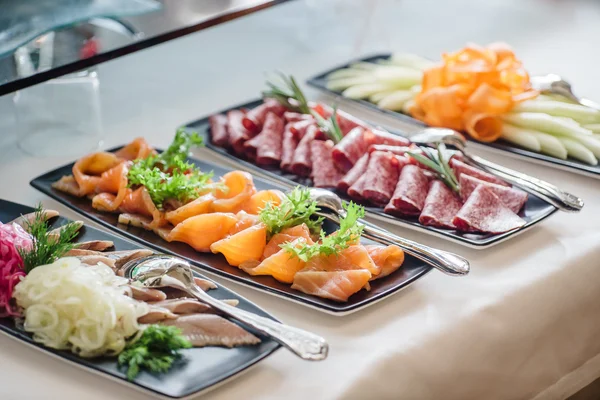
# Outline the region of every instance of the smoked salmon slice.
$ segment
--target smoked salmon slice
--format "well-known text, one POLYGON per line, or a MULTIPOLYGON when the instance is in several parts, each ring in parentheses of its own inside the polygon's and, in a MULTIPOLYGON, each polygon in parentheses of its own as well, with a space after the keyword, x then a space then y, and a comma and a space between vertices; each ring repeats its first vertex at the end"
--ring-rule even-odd
POLYGON ((122 159, 129 160, 144 159, 156 153, 153 148, 149 145, 145 139, 139 136, 130 143, 115 153, 116 156, 122 159))
POLYGON ((241 171, 233 171, 224 175, 221 179, 222 183, 227 187, 227 190, 216 190, 215 193, 216 200, 212 203, 212 210, 216 212, 231 212, 235 213, 241 210, 243 206, 256 192, 253 182, 252 177, 249 173, 241 171))
POLYGON ((363 269, 368 271, 373 275, 378 275, 381 271, 381 267, 376 265, 371 258, 366 248, 362 245, 352 245, 338 253, 340 254, 327 256, 323 255, 315 257, 309 260, 306 266, 305 270, 328 271, 354 270, 363 269))
POLYGON ((228 234, 232 235, 250 227, 258 224, 260 221, 259 217, 256 215, 249 214, 244 211, 241 211, 236 214, 238 221, 231 230, 228 234))
MULTIPOLYGON (((247 267, 241 266, 241 269, 251 275, 268 275, 272 276, 277 280, 281 282, 291 284, 294 280, 294 275, 305 267, 306 263, 297 257, 291 254, 287 250, 279 248, 279 251, 271 255, 265 259, 258 265, 254 267, 247 267)), ((298 238, 291 244, 299 243, 306 240, 303 238, 298 238)))
POLYGON ((81 158, 75 163, 72 169, 73 175, 80 189, 81 196, 95 192, 102 173, 114 167, 121 162, 115 154, 106 152, 96 152, 81 158))
POLYGON ((236 223, 237 219, 234 214, 228 213, 211 213, 209 214, 202 214, 188 218, 173 228, 167 237, 168 242, 177 241, 187 243, 197 251, 202 252, 209 252, 214 243, 224 238, 236 223))
POLYGON ((372 245, 365 246, 369 255, 375 264, 381 268, 380 273, 372 277, 372 279, 376 279, 384 277, 395 271, 403 264, 404 258, 404 253, 402 249, 395 245, 386 246, 372 245))
POLYGON ((165 213, 158 210, 145 187, 141 187, 133 191, 127 187, 125 190, 125 194, 119 208, 120 211, 125 213, 134 214, 151 217, 152 221, 150 225, 150 229, 158 228, 166 223, 165 217, 165 213))
POLYGON ((311 245, 315 243, 312 241, 309 230, 306 224, 301 224, 293 227, 284 229, 279 233, 275 234, 268 243, 263 253, 263 257, 267 258, 276 253, 281 249, 280 245, 282 244, 291 242, 298 238, 304 238, 307 243, 311 245))
POLYGON ((266 227, 263 223, 248 228, 226 238, 220 240, 214 243, 210 246, 210 250, 214 253, 222 253, 225 257, 230 265, 235 266, 239 266, 243 263, 253 260, 260 260, 266 245, 266 227))
POLYGON ((215 198, 211 193, 209 193, 199 197, 192 201, 172 211, 167 211, 165 217, 172 225, 177 225, 187 219, 194 216, 202 214, 208 213, 215 198))
POLYGON ((249 200, 243 205, 243 210, 251 214, 259 214, 264 207, 269 202, 274 206, 280 205, 286 194, 278 190, 264 190, 258 192, 251 196, 249 200))
POLYGON ((351 295, 361 290, 368 282, 372 275, 367 269, 357 269, 356 270, 334 271, 325 271, 303 270, 296 273, 294 277, 292 288, 303 292, 307 294, 329 299, 340 302, 346 302, 351 295))
POLYGON ((96 191, 101 193, 92 198, 92 205, 96 210, 111 212, 117 210, 127 194, 129 193, 129 189, 127 188, 128 180, 128 172, 131 165, 130 161, 123 162, 101 174, 96 191))

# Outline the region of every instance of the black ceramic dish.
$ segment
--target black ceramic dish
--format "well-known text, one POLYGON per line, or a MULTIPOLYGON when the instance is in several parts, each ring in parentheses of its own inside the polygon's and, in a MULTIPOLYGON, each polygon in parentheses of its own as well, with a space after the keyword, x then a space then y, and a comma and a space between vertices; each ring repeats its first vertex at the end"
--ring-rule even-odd
MULTIPOLYGON (((92 208, 91 201, 86 198, 78 198, 51 188, 51 184, 65 175, 71 174, 72 163, 47 173, 31 181, 32 186, 90 219, 150 248, 182 257, 189 261, 196 267, 216 274, 239 283, 244 284, 325 312, 341 315, 349 313, 374 303, 403 288, 430 271, 431 267, 420 260, 407 255, 403 265, 398 271, 386 277, 372 282, 370 291, 363 290, 353 295, 345 304, 305 294, 291 288, 289 284, 282 283, 269 276, 251 276, 238 268, 230 266, 221 254, 198 253, 186 243, 166 242, 152 232, 118 223, 118 215, 100 212, 92 208)), ((214 171, 215 177, 221 176, 230 170, 213 164, 193 159, 188 159, 205 171, 214 171)), ((287 190, 284 186, 271 183, 255 177, 254 182, 258 189, 276 189, 287 190)), ((334 230, 334 225, 328 225, 325 229, 334 230)))
MULTIPOLYGON (((529 161, 546 165, 567 171, 600 179, 600 164, 593 166, 572 158, 564 160, 540 153, 521 148, 501 139, 492 143, 481 142, 467 137, 468 141, 474 144, 482 147, 511 157, 524 159, 529 161)), ((327 71, 308 80, 307 84, 313 87, 349 102, 360 104, 370 109, 386 114, 391 115, 402 120, 416 125, 425 126, 422 122, 413 118, 406 114, 394 111, 382 109, 375 104, 365 100, 356 100, 343 97, 341 91, 333 91, 327 88, 327 75, 342 68, 346 68, 357 62, 375 62, 379 60, 388 60, 391 54, 387 53, 363 58, 355 60, 327 71)))
MULTIPOLYGON (((481 249, 492 246, 523 232, 554 213, 558 209, 536 196, 531 195, 519 215, 527 222, 521 229, 499 234, 485 234, 461 232, 454 230, 436 228, 420 224, 417 217, 397 217, 384 213, 382 208, 374 207, 366 207, 367 216, 392 224, 417 230, 455 242, 472 248, 481 249)), ((241 158, 226 149, 213 145, 210 140, 210 129, 208 118, 204 118, 185 125, 186 129, 198 132, 204 139, 207 148, 248 170, 256 172, 289 186, 293 186, 298 184, 310 186, 312 181, 283 171, 276 167, 272 168, 263 168, 247 160, 241 158)), ((261 100, 251 102, 231 108, 252 108, 260 104, 261 100)))
MULTIPOLYGON (((115 359, 83 359, 69 352, 52 350, 33 341, 31 335, 17 328, 12 318, 0 318, 0 331, 31 346, 79 366, 111 378, 121 383, 129 384, 136 388, 169 398, 181 398, 198 394, 228 379, 249 368, 272 353, 280 347, 278 343, 261 336, 262 342, 256 346, 246 346, 232 349, 217 347, 196 348, 184 350, 185 362, 163 375, 155 375, 143 372, 132 382, 127 381, 125 373, 117 367, 115 359)), ((76 241, 101 240, 113 240, 116 250, 125 250, 141 248, 137 244, 121 239, 109 233, 98 230, 88 226, 84 226, 77 237, 76 241)), ((221 299, 239 299, 238 307, 265 317, 274 318, 246 299, 219 285, 217 289, 208 292, 211 296, 221 299)), ((27 213, 32 212, 32 208, 0 199, 0 221, 7 222, 27 213)), ((50 222, 55 226, 59 226, 69 221, 60 217, 50 222)), ((198 276, 209 279, 199 274, 194 273, 198 276)))

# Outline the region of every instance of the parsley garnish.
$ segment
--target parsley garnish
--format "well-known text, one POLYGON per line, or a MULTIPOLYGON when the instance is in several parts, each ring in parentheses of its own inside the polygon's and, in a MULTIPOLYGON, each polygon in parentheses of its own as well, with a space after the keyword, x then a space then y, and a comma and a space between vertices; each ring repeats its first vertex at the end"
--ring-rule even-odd
POLYGON ((145 159, 136 160, 129 170, 128 177, 128 186, 134 186, 141 185, 145 187, 156 207, 162 208, 165 200, 174 199, 184 202, 193 200, 206 190, 213 189, 220 185, 210 183, 213 173, 203 173, 193 164, 185 161, 192 146, 201 146, 203 142, 202 138, 195 132, 190 133, 182 129, 178 129, 170 146, 160 154, 151 156, 145 159))
POLYGON ((269 201, 261 211, 259 216, 261 221, 266 225, 269 235, 273 235, 280 232, 284 229, 302 224, 303 223, 307 225, 311 233, 316 233, 320 232, 322 223, 324 218, 320 217, 316 219, 310 219, 319 209, 316 202, 311 200, 309 190, 297 187, 287 194, 281 204, 276 206, 269 201))
POLYGON ((127 366, 127 379, 131 381, 137 376, 142 369, 146 369, 155 374, 164 373, 170 369, 175 361, 181 358, 180 350, 192 347, 191 343, 181 334, 181 330, 175 326, 150 325, 144 331, 138 340, 126 346, 124 350, 118 355, 118 366, 127 366))
POLYGON ((325 232, 321 230, 320 237, 320 241, 311 245, 307 243, 286 243, 281 245, 282 248, 306 262, 318 255, 337 255, 359 239, 365 226, 356 222, 364 216, 365 211, 363 207, 352 202, 344 204, 345 214, 340 220, 340 227, 338 231, 333 234, 326 236, 325 232))
POLYGON ((19 249, 19 253, 23 261, 23 270, 28 273, 37 266, 49 264, 55 261, 73 248, 74 244, 70 243, 76 236, 80 226, 73 222, 66 224, 59 232, 57 236, 48 236, 49 230, 49 226, 45 219, 44 213, 41 203, 36 207, 33 220, 25 222, 25 230, 32 236, 33 242, 32 250, 19 249))

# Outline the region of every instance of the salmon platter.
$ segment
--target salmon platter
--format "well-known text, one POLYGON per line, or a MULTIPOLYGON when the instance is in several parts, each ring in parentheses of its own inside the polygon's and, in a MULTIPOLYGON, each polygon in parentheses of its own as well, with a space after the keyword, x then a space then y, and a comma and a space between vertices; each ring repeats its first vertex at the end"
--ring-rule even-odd
MULTIPOLYGON (((0 332, 14 339, 74 365, 155 396, 167 398, 182 398, 203 392, 251 367, 280 348, 280 344, 256 332, 248 330, 218 314, 209 306, 189 297, 183 292, 171 288, 155 289, 138 286, 121 276, 128 262, 148 256, 154 252, 134 243, 85 225, 80 221, 70 221, 59 216, 57 211, 25 206, 0 199, 0 332)), ((194 271, 195 283, 212 297, 246 311, 274 320, 271 316, 244 298, 194 271)))
POLYGON ((361 237, 363 225, 357 222, 365 213, 364 207, 352 202, 345 203, 345 215, 338 226, 318 215, 319 208, 307 189, 301 186, 290 188, 253 177, 249 172, 228 169, 187 157, 191 148, 202 145, 202 138, 196 133, 180 129, 168 149, 158 152, 140 137, 124 147, 105 152, 98 152, 82 157, 73 164, 58 168, 33 180, 31 185, 91 219, 133 240, 158 251, 175 255, 187 260, 195 267, 308 306, 338 315, 355 311, 379 300, 405 287, 428 272, 432 268, 394 245, 385 246, 361 237))
POLYGON ((307 84, 326 93, 372 110, 390 115, 412 125, 449 127, 466 132, 469 143, 508 157, 519 158, 595 178, 600 178, 600 110, 573 103, 570 99, 554 94, 546 94, 537 82, 543 82, 543 76, 531 78, 506 44, 493 44, 487 47, 471 45, 454 53, 444 54, 440 64, 413 54, 399 53, 395 54, 385 53, 357 59, 324 72, 308 80, 307 84), (462 67, 463 76, 472 82, 479 81, 475 76, 497 71, 499 76, 517 76, 528 85, 520 88, 524 95, 507 102, 501 110, 490 110, 490 105, 503 94, 490 88, 503 87, 496 82, 490 82, 486 85, 474 86, 472 104, 481 104, 476 114, 488 114, 491 118, 479 124, 467 114, 464 124, 448 122, 448 118, 437 118, 437 110, 452 109, 443 101, 462 102, 448 96, 442 101, 430 101, 452 84, 467 86, 464 81, 457 80, 447 83, 446 87, 437 84, 442 73, 448 73, 462 67), (478 70, 472 67, 478 63, 488 65, 478 70), (484 133, 482 127, 495 126, 484 133), (427 115, 422 111, 429 109, 434 112, 427 115), (423 82, 428 85, 423 89, 423 82))
POLYGON ((441 146, 437 149, 415 145, 406 137, 377 128, 346 113, 323 104, 307 102, 292 78, 287 78, 288 88, 271 90, 265 93, 265 99, 244 104, 185 125, 187 130, 198 132, 204 139, 206 146, 218 154, 236 162, 243 168, 277 180, 288 186, 301 185, 330 189, 346 200, 365 206, 366 215, 386 222, 422 231, 472 247, 481 249, 498 243, 524 231, 554 213, 557 209, 551 204, 467 163, 460 153, 441 146))

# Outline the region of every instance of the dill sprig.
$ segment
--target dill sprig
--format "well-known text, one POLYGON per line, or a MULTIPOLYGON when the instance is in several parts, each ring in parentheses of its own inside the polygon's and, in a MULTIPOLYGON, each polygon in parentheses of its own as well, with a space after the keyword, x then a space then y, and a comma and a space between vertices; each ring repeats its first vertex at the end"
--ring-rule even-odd
POLYGON ((328 119, 323 118, 319 113, 311 109, 305 96, 299 87, 293 76, 287 76, 281 73, 280 76, 285 88, 269 81, 265 84, 270 88, 262 93, 263 97, 272 98, 279 102, 288 109, 305 114, 309 114, 314 117, 319 127, 334 143, 338 143, 343 137, 343 135, 337 121, 337 107, 334 107, 331 117, 328 119))
POLYGON ((259 218, 266 226, 270 236, 280 232, 284 229, 302 224, 306 224, 312 234, 320 233, 322 223, 325 218, 321 217, 314 219, 312 218, 319 209, 316 202, 311 199, 309 190, 297 187, 287 194, 280 205, 274 205, 269 201, 260 212, 259 218))
POLYGON ((306 262, 316 256, 321 255, 328 256, 333 255, 337 255, 352 244, 358 241, 365 226, 358 223, 359 219, 364 217, 365 211, 363 207, 352 202, 344 204, 345 214, 340 220, 340 228, 335 232, 327 236, 323 230, 320 234, 320 241, 311 245, 307 243, 286 243, 279 246, 282 248, 306 262))
POLYGON ((192 347, 190 342, 183 336, 180 329, 174 326, 150 325, 143 332, 139 339, 127 345, 125 349, 118 355, 118 365, 122 367, 127 367, 127 379, 131 381, 137 376, 142 369, 146 369, 152 373, 158 374, 167 372, 172 366, 176 360, 181 358, 180 350, 192 347))
POLYGON ((42 207, 40 203, 35 209, 34 218, 30 221, 25 221, 25 230, 32 236, 33 244, 31 250, 21 249, 18 250, 23 261, 23 269, 27 273, 38 266, 52 263, 75 247, 72 241, 77 235, 80 226, 73 222, 67 224, 60 229, 57 235, 52 236, 48 236, 49 230, 49 225, 46 221, 42 207))
POLYGON ((451 190, 458 194, 460 193, 460 186, 457 178, 449 164, 449 159, 444 158, 447 150, 444 144, 440 143, 437 147, 437 152, 425 146, 419 146, 423 154, 412 152, 407 152, 406 154, 425 166, 426 166, 433 170, 440 180, 446 184, 451 190))

